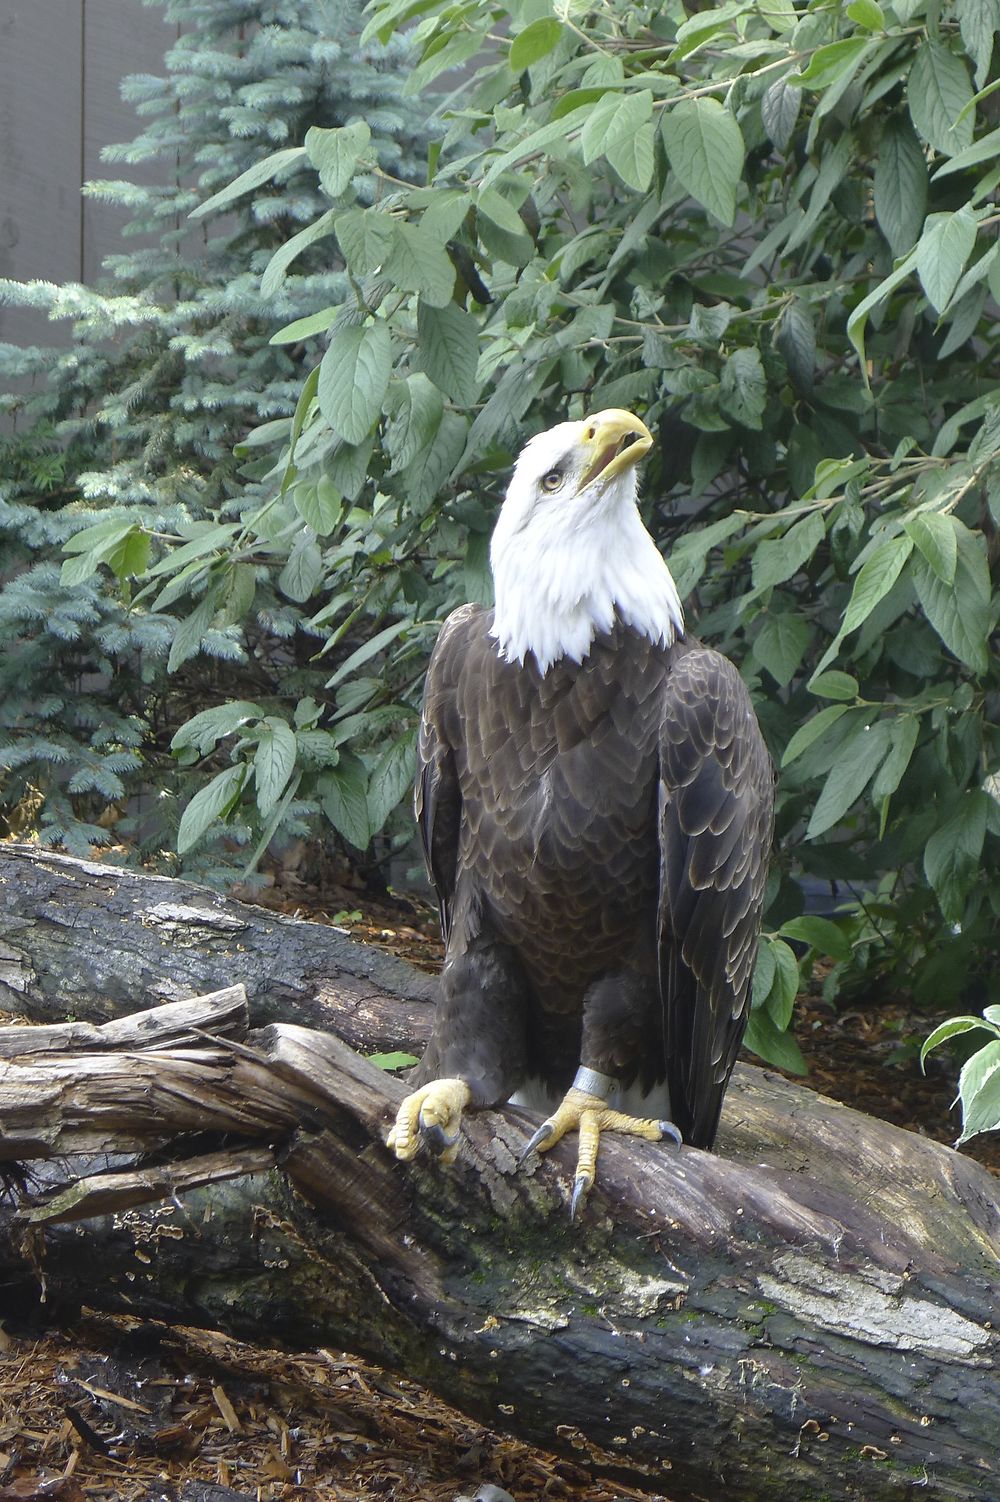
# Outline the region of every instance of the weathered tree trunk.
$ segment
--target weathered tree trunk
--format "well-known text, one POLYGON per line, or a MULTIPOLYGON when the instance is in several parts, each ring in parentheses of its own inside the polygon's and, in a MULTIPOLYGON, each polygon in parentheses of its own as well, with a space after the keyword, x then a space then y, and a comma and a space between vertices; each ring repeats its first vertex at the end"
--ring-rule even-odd
MULTIPOLYGON (((469 1118, 458 1165, 396 1164, 381 1143, 404 1087, 367 1064, 336 1038, 286 1024, 250 1032, 233 991, 93 1031, 26 1030, 0 1048, 0 1152, 8 1161, 113 1152, 154 1155, 123 1165, 88 1165, 81 1182, 30 1197, 0 1248, 0 1273, 12 1298, 42 1275, 48 1296, 302 1344, 344 1344, 412 1374, 475 1415, 674 1499, 996 1499, 1000 1494, 998 1334, 1000 1210, 995 1179, 950 1150, 867 1118, 753 1068, 740 1069, 726 1102, 719 1156, 634 1143, 603 1142, 599 1178, 581 1222, 566 1217, 573 1144, 516 1168, 534 1119, 515 1109, 469 1118)), ((404 1041, 391 1013, 423 1015, 427 1004, 379 996, 345 945, 324 987, 330 930, 280 920, 190 889, 0 846, 7 984, 15 975, 18 1010, 51 1018, 62 1009, 99 1017, 122 1008, 121 984, 112 991, 115 956, 133 969, 129 1005, 164 991, 242 980, 244 969, 273 1016, 282 986, 315 1017, 351 1018, 365 1047, 404 1041), (206 910, 213 915, 203 970, 197 963, 206 910), (363 1026, 350 988, 366 984, 363 1026), (219 959, 220 933, 235 951, 219 959)), ((393 981, 406 996, 406 968, 396 968, 393 981)))

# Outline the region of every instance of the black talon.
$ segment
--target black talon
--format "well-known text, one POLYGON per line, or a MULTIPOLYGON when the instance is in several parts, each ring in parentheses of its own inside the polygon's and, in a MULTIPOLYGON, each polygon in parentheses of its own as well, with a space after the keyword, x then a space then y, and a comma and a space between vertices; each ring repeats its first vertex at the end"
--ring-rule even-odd
POLYGON ((670 1121, 661 1120, 658 1124, 661 1132, 661 1138, 669 1138, 679 1147, 683 1145, 683 1140, 682 1135, 677 1127, 670 1121))
POLYGON ((545 1121, 534 1133, 529 1140, 519 1158, 519 1165, 523 1165, 532 1152, 542 1143, 547 1142, 554 1134, 554 1129, 550 1121, 545 1121))
POLYGON ((578 1174, 575 1180, 570 1207, 570 1220, 575 1220, 580 1209, 585 1205, 593 1180, 587 1174, 578 1174))
POLYGON ((458 1142, 460 1134, 458 1130, 452 1135, 448 1135, 439 1123, 435 1123, 425 1126, 421 1117, 420 1126, 422 1139, 429 1149, 437 1155, 441 1155, 452 1147, 458 1142))

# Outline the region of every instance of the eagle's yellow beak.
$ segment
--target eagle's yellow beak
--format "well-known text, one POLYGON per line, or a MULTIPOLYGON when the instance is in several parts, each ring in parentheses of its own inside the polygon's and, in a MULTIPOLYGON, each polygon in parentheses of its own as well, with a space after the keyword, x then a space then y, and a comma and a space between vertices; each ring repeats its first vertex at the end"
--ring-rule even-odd
POLYGON ((585 419, 581 442, 589 461, 581 482, 581 489, 598 479, 604 484, 639 462, 652 447, 653 437, 640 419, 623 409, 607 409, 585 419))

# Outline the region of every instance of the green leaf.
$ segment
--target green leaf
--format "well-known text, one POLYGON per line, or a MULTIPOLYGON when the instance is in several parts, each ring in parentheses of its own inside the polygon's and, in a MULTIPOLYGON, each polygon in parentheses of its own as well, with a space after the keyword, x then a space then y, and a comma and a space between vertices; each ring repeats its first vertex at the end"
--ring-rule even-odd
POLYGON ((365 663, 384 649, 406 631, 413 628, 413 622, 405 618, 382 629, 352 652, 345 661, 341 663, 326 685, 328 689, 336 687, 365 663))
POLYGON ((278 345, 300 341, 327 330, 341 312, 341 307, 337 305, 323 309, 314 314, 294 320, 277 331, 269 340, 270 345, 278 345))
POLYGON ((478 332, 476 323, 472 316, 454 303, 438 308, 420 301, 418 308, 417 359, 422 370, 445 395, 466 405, 474 402, 478 394, 477 370, 478 364, 478 332))
POLYGON ((177 838, 177 850, 179 855, 183 855, 197 844, 212 824, 227 817, 239 800, 247 770, 245 765, 241 764, 226 769, 218 774, 208 785, 195 794, 186 807, 180 821, 177 838))
POLYGON ((765 1009, 777 1028, 783 1032, 789 1025, 798 991, 800 978, 798 965, 793 951, 781 939, 770 941, 769 945, 775 964, 775 977, 764 1003, 765 1009))
POLYGON ((824 833, 839 821, 862 794, 875 774, 888 748, 890 737, 889 722, 882 720, 869 727, 859 722, 841 749, 839 756, 827 777, 806 830, 806 839, 814 839, 824 833))
POLYGON ((766 89, 761 99, 761 119, 765 132, 777 150, 783 153, 787 151, 797 122, 801 104, 801 89, 789 83, 786 78, 779 78, 766 89))
POLYGON ((996 33, 1000 28, 1000 0, 957 0, 956 10, 963 42, 968 53, 975 63, 975 84, 977 89, 982 88, 988 76, 992 59, 996 33))
POLYGON ((306 156, 304 145, 282 149, 260 160, 231 183, 191 211, 189 218, 197 219, 224 209, 244 194, 272 179, 290 165, 306 156))
POLYGON ((874 178, 874 199, 876 219, 895 257, 903 256, 916 242, 924 222, 928 195, 928 178, 925 157, 909 122, 904 116, 892 115, 886 123, 880 135, 878 157, 874 178))
POLYGON ((926 143, 948 157, 965 149, 972 143, 974 127, 973 111, 965 109, 973 97, 973 90, 963 61, 939 42, 928 37, 918 48, 907 82, 907 96, 910 115, 917 132, 926 143))
POLYGON ((877 547, 869 556, 857 575, 841 628, 841 634, 846 635, 861 625, 875 607, 889 592, 898 577, 914 546, 908 536, 895 536, 877 547))
POLYGON ((396 473, 406 468, 422 450, 432 443, 441 424, 444 408, 443 400, 439 390, 421 371, 390 387, 388 405, 389 419, 384 440, 391 459, 391 472, 396 473))
POLYGON ((742 425, 760 431, 767 402, 767 383, 759 352, 755 347, 735 349, 723 368, 720 383, 720 405, 723 411, 742 425))
POLYGON ((950 651, 976 673, 986 673, 990 665, 988 642, 990 623, 990 581, 984 538, 956 525, 958 549, 954 582, 948 586, 919 554, 912 570, 917 597, 926 617, 950 651))
POLYGON ((847 17, 870 31, 881 31, 885 29, 885 17, 881 7, 876 0, 853 0, 846 10, 847 17))
POLYGON ((1000 126, 975 141, 967 148, 947 160, 936 169, 933 175, 935 182, 949 176, 985 161, 994 163, 1000 152, 1000 126))
POLYGON ((513 39, 508 58, 509 67, 514 74, 519 74, 547 55, 557 46, 565 30, 562 22, 550 16, 543 16, 529 24, 513 39))
POLYGON ((251 720, 259 719, 265 714, 261 706, 249 701, 231 701, 198 713, 181 726, 171 740, 171 751, 175 752, 192 747, 202 756, 212 751, 219 740, 241 728, 251 720))
POLYGON ((367 774, 360 758, 342 751, 339 765, 320 777, 317 784, 321 803, 325 814, 339 834, 357 849, 364 851, 371 841, 367 799, 367 774))
POLYGON ((394 222, 387 213, 375 208, 351 208, 337 215, 334 225, 340 247, 350 270, 356 278, 371 274, 380 268, 392 249, 394 242, 394 222))
POLYGON ((943 916, 947 922, 958 923, 964 919, 967 898, 978 877, 986 827, 988 795, 978 788, 964 793, 954 814, 929 839, 924 851, 924 872, 937 898, 943 916))
POLYGON ((856 36, 827 44, 817 49, 805 70, 799 74, 790 76, 790 82, 799 87, 807 87, 814 90, 821 90, 835 83, 859 61, 861 55, 870 45, 868 38, 856 36))
POLYGON ((626 141, 651 119, 653 99, 651 90, 646 89, 633 92, 622 93, 612 90, 607 91, 590 110, 581 134, 581 144, 584 163, 589 166, 602 155, 607 155, 610 149, 626 141))
POLYGON ((754 590, 760 591, 784 582, 798 573, 809 560, 825 537, 825 524, 823 516, 818 512, 812 512, 797 522, 780 538, 767 539, 757 545, 752 562, 752 578, 754 590))
POLYGON ((809 396, 813 393, 816 358, 816 333, 812 312, 808 304, 798 297, 793 297, 785 307, 778 321, 774 336, 774 344, 784 358, 793 383, 803 395, 809 396))
POLYGON ((645 192, 649 187, 652 179, 654 166, 654 133, 652 124, 648 121, 639 126, 636 131, 608 147, 605 154, 607 160, 626 186, 634 189, 638 192, 645 192))
POLYGON ((751 1013, 742 1045, 766 1063, 790 1073, 801 1076, 807 1074, 808 1070, 800 1049, 792 1035, 778 1030, 771 1018, 764 1009, 751 1013))
POLYGON ((255 775, 257 806, 262 819, 267 819, 276 806, 294 768, 296 757, 296 737, 286 722, 275 717, 267 717, 263 723, 253 763, 255 775))
POLYGON ((778 684, 783 687, 789 683, 800 665, 813 635, 813 628, 804 617, 789 613, 767 614, 761 629, 753 643, 753 657, 767 670, 778 684))
POLYGON ((872 788, 872 800, 877 804, 896 791, 909 765, 919 732, 919 721, 916 715, 899 715, 892 721, 890 750, 874 781, 872 788))
POLYGON ((797 730, 790 739, 781 758, 781 764, 783 768, 789 765, 813 744, 847 712, 849 706, 842 704, 835 704, 820 711, 797 730))
POLYGON ((302 604, 310 599, 324 579, 325 571, 321 552, 310 534, 303 534, 297 539, 277 580, 277 587, 286 598, 302 604))
POLYGON ((332 128, 310 127, 305 135, 305 149, 313 166, 317 169, 322 187, 329 197, 337 199, 345 192, 358 167, 359 158, 370 143, 371 133, 369 126, 362 120, 345 126, 332 128))
POLYGON ((959 1092, 963 1114, 963 1127, 959 1142, 961 1144, 980 1132, 993 1130, 1000 1126, 1000 1040, 988 1044, 965 1063, 959 1077, 959 1092))
POLYGON ((867 381, 865 341, 865 331, 869 315, 878 306, 908 277, 916 264, 916 250, 914 249, 898 262, 891 273, 861 300, 850 315, 847 326, 848 337, 857 352, 867 381))
POLYGON ((389 331, 385 322, 376 320, 365 326, 343 328, 334 336, 321 362, 318 389, 319 407, 328 424, 350 444, 359 445, 372 429, 381 412, 392 369, 392 349, 389 331))
POLYGON ((937 1026, 927 1038, 921 1048, 919 1060, 923 1070, 927 1054, 951 1038, 976 1030, 984 1030, 983 1018, 967 1015, 952 1018, 937 1026))
POLYGON ((954 581, 957 564, 957 534, 951 516, 936 512, 916 512, 904 520, 904 528, 930 567, 945 584, 951 585, 954 581))
POLYGON ((455 285, 455 269, 443 244, 428 229, 398 221, 394 226, 392 248, 383 265, 384 274, 392 279, 397 289, 419 294, 427 304, 440 308, 450 303, 455 285))
POLYGON ((975 213, 967 203, 953 214, 942 213, 929 215, 917 247, 917 270, 928 299, 939 314, 946 310, 975 244, 977 228, 975 213))
POLYGON ((418 1062, 418 1057, 400 1050, 383 1053, 375 1053, 365 1056, 367 1061, 383 1071, 391 1072, 411 1067, 418 1062))
POLYGON ((804 943, 817 952, 828 956, 838 962, 845 962, 850 959, 852 951, 850 941, 842 929, 832 921, 817 915, 806 914, 787 921, 780 928, 779 933, 785 938, 804 943))
POLYGON ((372 768, 369 778, 367 797, 370 829, 373 835, 380 831, 391 813, 403 799, 412 795, 415 774, 417 729, 415 728, 392 742, 372 768))
POLYGON ((773 986, 777 968, 772 943, 762 936, 758 950, 753 975, 751 991, 751 1008, 755 1009, 765 1003, 773 986))
POLYGON ((830 670, 814 677, 808 685, 810 692, 819 697, 840 701, 853 701, 858 695, 859 687, 857 679, 848 673, 837 670, 830 670))
POLYGON ((285 280, 289 266, 308 246, 334 232, 334 211, 327 211, 312 223, 286 241, 272 256, 261 279, 261 294, 265 297, 270 297, 279 290, 285 280))
POLYGON ((343 512, 343 497, 327 476, 323 474, 315 484, 300 483, 294 487, 291 493, 296 510, 304 522, 320 537, 329 535, 337 526, 343 512))
POLYGON ((731 226, 735 219, 736 195, 742 173, 745 149, 740 128, 733 114, 715 99, 704 98, 686 99, 664 110, 661 130, 670 165, 683 187, 723 224, 731 226))
POLYGON ((104 559, 121 586, 125 586, 126 580, 143 574, 147 567, 150 554, 152 538, 150 534, 137 527, 130 530, 104 559))

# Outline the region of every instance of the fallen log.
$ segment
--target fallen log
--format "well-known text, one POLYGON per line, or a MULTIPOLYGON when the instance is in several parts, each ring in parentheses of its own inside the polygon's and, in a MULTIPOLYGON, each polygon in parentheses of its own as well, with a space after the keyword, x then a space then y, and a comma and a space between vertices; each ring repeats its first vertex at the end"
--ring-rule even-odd
MULTIPOLYGON (((139 1155, 122 1164, 90 1164, 25 1196, 0 1247, 0 1275, 13 1302, 42 1276, 48 1298, 223 1329, 259 1340, 347 1346, 413 1375, 480 1419, 589 1462, 595 1470, 674 1498, 797 1499, 995 1498, 1000 1492, 996 1308, 1000 1218, 996 1180, 951 1150, 855 1113, 757 1069, 741 1068, 726 1103, 719 1156, 607 1140, 584 1220, 571 1226, 565 1208, 574 1163, 571 1143, 516 1168, 536 1118, 513 1109, 469 1119, 458 1165, 397 1164, 381 1144, 404 1088, 331 1036, 284 1023, 253 1030, 233 991, 189 1003, 183 1016, 168 1004, 96 1037, 69 1023, 63 1049, 52 1027, 20 1030, 0 1052, 0 1154, 10 1162, 100 1153, 139 1155)), ((32 919, 22 892, 7 953, 17 946, 21 1010, 54 1009, 68 982, 40 981, 39 955, 60 948, 64 978, 94 964, 95 939, 78 918, 82 902, 99 930, 98 880, 117 902, 118 952, 137 952, 136 915, 174 899, 148 879, 34 854, 26 864, 68 882, 76 937, 51 886, 45 913, 32 919)), ((364 1037, 377 1046, 405 1040, 382 1015, 427 1005, 404 994, 401 1002, 366 985, 364 1037)), ((189 888, 182 903, 242 923, 241 937, 281 921, 189 888)), ((308 1001, 329 1017, 358 974, 344 967, 308 1001)), ((172 943, 193 976, 197 933, 175 917, 172 943)), ((304 954, 328 930, 296 923, 296 954, 304 954)), ((2 848, 0 874, 9 896, 22 857, 2 848)), ((280 967, 281 944, 272 933, 247 970, 257 980, 263 951, 280 967)), ((205 971, 220 978, 213 929, 205 971)), ((94 995, 85 1010, 106 1016, 109 1002, 94 995)), ((229 955, 225 980, 235 980, 241 956, 229 955)), ((264 981, 256 1008, 277 1005, 264 981)))

